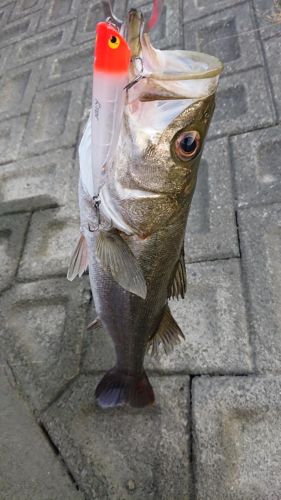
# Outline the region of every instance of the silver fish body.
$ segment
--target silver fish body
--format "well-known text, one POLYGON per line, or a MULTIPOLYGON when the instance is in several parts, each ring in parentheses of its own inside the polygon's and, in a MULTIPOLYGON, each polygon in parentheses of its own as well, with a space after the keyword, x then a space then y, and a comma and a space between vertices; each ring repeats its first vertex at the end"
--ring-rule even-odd
POLYGON ((116 352, 116 366, 103 377, 96 391, 97 403, 104 408, 127 404, 138 407, 153 403, 154 394, 143 367, 145 353, 150 346, 155 353, 161 342, 166 350, 178 342, 182 334, 168 307, 168 299, 172 296, 183 296, 185 291, 185 275, 183 245, 185 229, 190 206, 196 183, 197 173, 207 131, 214 109, 214 94, 207 98, 196 102, 181 113, 152 142, 148 135, 144 138, 138 137, 137 124, 130 123, 130 118, 125 116, 124 125, 115 158, 108 176, 106 194, 97 208, 80 183, 79 195, 81 219, 81 230, 87 243, 90 280, 97 315, 104 328, 113 339, 116 352), (146 296, 142 297, 123 288, 102 264, 97 247, 101 236, 126 246, 135 258, 144 278, 146 286, 146 296), (199 133, 200 147, 198 153, 192 159, 180 158, 177 153, 178 138, 195 130, 199 133), (110 200, 112 213, 121 221, 119 229, 110 219, 109 211, 105 209, 106 200, 110 200), (129 231, 121 230, 122 223, 129 231), (96 226, 98 217, 100 226, 96 226))

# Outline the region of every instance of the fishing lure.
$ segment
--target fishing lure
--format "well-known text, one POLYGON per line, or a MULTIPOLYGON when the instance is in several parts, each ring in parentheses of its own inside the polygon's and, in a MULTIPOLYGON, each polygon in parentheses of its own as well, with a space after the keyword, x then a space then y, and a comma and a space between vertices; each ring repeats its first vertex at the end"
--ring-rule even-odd
MULTIPOLYGON (((108 166, 113 156, 117 144, 125 101, 125 87, 128 82, 128 74, 131 54, 130 49, 126 41, 117 29, 110 22, 102 22, 97 25, 96 34, 96 42, 94 58, 93 71, 92 110, 86 128, 91 128, 91 156, 88 155, 88 150, 82 140, 80 149, 82 153, 81 174, 83 184, 92 198, 97 199, 101 188, 104 183, 108 166)), ((85 134, 88 141, 90 136, 85 134)))

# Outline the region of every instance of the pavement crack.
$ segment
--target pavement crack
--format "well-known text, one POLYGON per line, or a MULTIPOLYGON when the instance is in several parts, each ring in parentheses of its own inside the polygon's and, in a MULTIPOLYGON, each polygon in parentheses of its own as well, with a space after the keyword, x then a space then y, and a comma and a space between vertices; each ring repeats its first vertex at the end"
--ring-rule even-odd
POLYGON ((80 491, 80 488, 74 476, 68 466, 68 465, 62 456, 58 448, 50 436, 46 428, 42 422, 39 422, 39 426, 42 432, 49 444, 55 455, 57 456, 65 470, 71 481, 74 485, 77 491, 80 491))

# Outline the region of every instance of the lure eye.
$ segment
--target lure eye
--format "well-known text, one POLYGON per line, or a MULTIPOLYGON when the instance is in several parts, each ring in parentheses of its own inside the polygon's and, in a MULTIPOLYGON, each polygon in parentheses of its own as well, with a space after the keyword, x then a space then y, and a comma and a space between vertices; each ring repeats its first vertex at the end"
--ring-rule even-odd
POLYGON ((200 134, 196 131, 183 132, 185 133, 180 134, 175 143, 175 151, 178 157, 182 160, 189 160, 195 157, 199 150, 201 145, 200 134))
POLYGON ((108 46, 113 49, 117 49, 119 47, 120 43, 120 38, 118 36, 114 35, 112 35, 110 39, 108 41, 108 46))

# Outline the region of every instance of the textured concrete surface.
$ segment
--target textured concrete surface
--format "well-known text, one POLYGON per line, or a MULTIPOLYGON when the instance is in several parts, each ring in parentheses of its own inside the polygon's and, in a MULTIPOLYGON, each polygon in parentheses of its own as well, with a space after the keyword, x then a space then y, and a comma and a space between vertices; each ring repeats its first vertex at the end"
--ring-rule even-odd
POLYGON ((190 467, 189 377, 174 376, 151 379, 156 392, 157 404, 152 407, 141 409, 124 409, 103 411, 95 406, 94 391, 98 378, 91 376, 80 376, 55 404, 43 414, 42 419, 49 433, 70 467, 74 477, 81 485, 87 498, 118 499, 146 499, 159 498, 167 500, 174 498, 189 498, 191 494, 190 467))
POLYGON ((281 453, 280 431, 281 427, 280 408, 281 381, 280 377, 270 377, 266 376, 262 378, 256 377, 224 377, 196 377, 193 382, 192 396, 194 401, 192 414, 194 423, 193 432, 195 459, 196 498, 202 500, 209 499, 228 500, 239 499, 252 500, 279 499, 281 487, 280 465, 281 453))
POLYGON ((70 500, 76 500, 84 498, 78 491, 68 475, 67 470, 46 439, 45 435, 38 426, 27 405, 18 394, 13 384, 13 376, 7 376, 10 372, 8 366, 3 364, 0 359, 0 394, 1 400, 0 423, 0 499, 13 499, 30 500, 31 498, 43 500, 66 498, 70 500))
MULTIPOLYGON (((185 340, 172 354, 154 359, 147 356, 146 365, 156 393, 156 406, 145 410, 100 411, 94 404, 94 389, 97 381, 114 362, 114 350, 110 339, 102 329, 87 331, 86 326, 95 316, 87 275, 71 284, 64 278, 69 255, 79 233, 77 194, 78 173, 77 148, 91 105, 91 57, 96 23, 104 18, 103 3, 96 0, 0 0, 0 392, 0 500, 83 498, 87 499, 188 500, 279 500, 281 496, 280 402, 281 342, 281 268, 280 264, 281 224, 280 56, 281 40, 281 4, 276 0, 166 0, 162 18, 152 37, 158 48, 182 48, 205 51, 220 57, 226 66, 218 90, 217 107, 206 144, 186 234, 186 253, 188 289, 185 300, 171 303, 171 308, 185 335, 185 340)), ((149 1, 133 0, 128 3, 149 13, 149 1)), ((115 0, 115 11, 121 18, 128 2, 115 0)))

